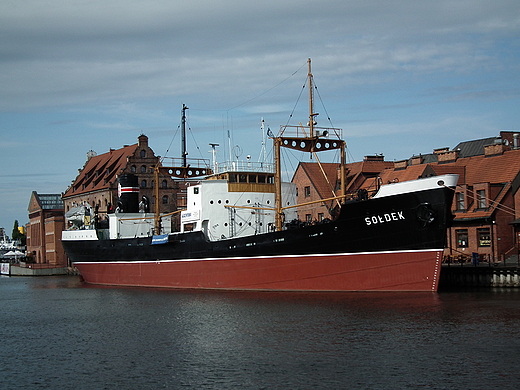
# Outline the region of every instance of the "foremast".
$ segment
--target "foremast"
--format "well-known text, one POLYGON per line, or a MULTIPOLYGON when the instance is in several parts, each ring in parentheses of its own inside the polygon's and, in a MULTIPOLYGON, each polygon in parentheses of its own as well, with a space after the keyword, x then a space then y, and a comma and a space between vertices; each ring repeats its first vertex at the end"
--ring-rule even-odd
POLYGON ((154 226, 154 233, 158 236, 161 232, 161 218, 170 215, 180 212, 180 210, 160 216, 159 187, 159 178, 160 174, 166 175, 173 178, 174 177, 184 179, 206 176, 213 174, 212 169, 208 168, 205 160, 195 159, 197 160, 191 159, 190 160, 188 165, 186 139, 186 130, 185 126, 186 122, 186 110, 189 109, 184 103, 182 106, 181 123, 182 161, 180 165, 164 166, 162 165, 162 161, 157 163, 154 169, 155 182, 154 191, 155 202, 154 213, 155 217, 154 226))
POLYGON ((309 93, 309 121, 307 126, 281 126, 279 135, 273 138, 275 153, 275 227, 277 231, 282 230, 283 224, 283 212, 281 188, 281 147, 289 148, 314 154, 318 152, 340 149, 340 189, 341 195, 334 198, 342 200, 345 195, 345 166, 346 162, 345 149, 345 141, 341 139, 341 129, 316 127, 316 123, 315 117, 320 114, 314 112, 313 76, 311 70, 311 60, 309 57, 308 62, 308 74, 307 78, 309 93), (329 139, 333 135, 337 136, 339 139, 329 139), (285 136, 292 131, 294 136, 285 136))

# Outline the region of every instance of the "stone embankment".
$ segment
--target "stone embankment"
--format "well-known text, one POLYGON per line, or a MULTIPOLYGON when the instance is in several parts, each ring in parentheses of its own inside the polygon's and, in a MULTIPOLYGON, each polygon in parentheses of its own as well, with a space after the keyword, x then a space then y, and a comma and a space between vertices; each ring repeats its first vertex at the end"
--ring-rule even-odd
POLYGON ((495 287, 520 288, 520 268, 518 265, 490 264, 481 264, 477 265, 469 264, 457 265, 459 264, 451 264, 442 266, 439 288, 486 287, 495 287))

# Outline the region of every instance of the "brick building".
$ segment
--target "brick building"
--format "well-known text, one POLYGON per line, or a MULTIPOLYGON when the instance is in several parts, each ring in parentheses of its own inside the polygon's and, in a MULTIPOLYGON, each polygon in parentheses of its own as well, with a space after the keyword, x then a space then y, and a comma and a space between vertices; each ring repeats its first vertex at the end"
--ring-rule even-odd
MULTIPOLYGON (((379 184, 412 180, 424 177, 453 173, 460 175, 452 207, 454 218, 452 226, 448 231, 447 244, 445 255, 454 258, 462 257, 468 259, 476 252, 481 261, 503 261, 509 259, 518 259, 520 244, 520 147, 518 135, 514 132, 501 132, 499 137, 493 137, 471 141, 462 142, 453 149, 446 148, 436 149, 430 154, 415 156, 409 159, 395 162, 387 162, 378 173, 367 172, 365 167, 357 168, 358 175, 348 179, 347 192, 353 192, 360 187, 369 190, 375 189, 379 184)), ((315 163, 303 163, 297 168, 300 172, 294 175, 293 181, 297 184, 299 201, 305 201, 302 197, 302 189, 305 197, 306 189, 323 188, 323 179, 316 179, 318 173, 323 176, 315 163), (314 165, 314 169, 307 166, 314 165)), ((325 170, 330 182, 338 181, 337 170, 325 170)), ((299 217, 303 220, 310 212, 303 210, 299 217)), ((310 218, 316 218, 312 213, 310 218)))
MULTIPOLYGON (((301 204, 318 201, 320 199, 326 199, 341 195, 339 189, 339 183, 340 175, 339 164, 333 163, 319 163, 300 162, 291 181, 296 184, 297 190, 297 204, 301 204)), ((355 194, 359 188, 368 183, 370 179, 376 178, 382 170, 393 166, 393 162, 385 161, 383 156, 365 156, 364 161, 347 164, 345 169, 346 179, 346 192, 355 194)), ((314 203, 299 207, 297 211, 299 220, 309 223, 314 222, 320 222, 325 219, 332 217, 338 201, 332 200, 320 203, 314 203)), ((373 180, 374 186, 377 180, 373 180)))
POLYGON ((29 222, 26 226, 26 230, 27 240, 26 244, 27 250, 27 256, 29 260, 38 264, 46 264, 53 267, 62 267, 67 266, 67 260, 61 244, 61 233, 64 228, 64 206, 61 198, 61 194, 39 194, 33 190, 28 207, 29 217, 29 222))
MULTIPOLYGON (((159 160, 148 144, 148 137, 144 135, 139 135, 137 144, 127 145, 120 149, 111 149, 106 153, 98 155, 91 151, 87 154, 87 160, 83 168, 79 170, 79 174, 62 196, 66 213, 75 206, 85 202, 94 207, 98 207, 101 219, 103 219, 109 207, 115 207, 118 199, 118 176, 125 174, 135 174, 138 178, 140 196, 146 196, 150 201, 150 209, 153 213, 156 200, 154 195, 155 179, 154 169, 159 160)), ((177 208, 177 195, 180 185, 169 176, 160 173, 159 180, 159 209, 161 213, 174 212, 177 208)))

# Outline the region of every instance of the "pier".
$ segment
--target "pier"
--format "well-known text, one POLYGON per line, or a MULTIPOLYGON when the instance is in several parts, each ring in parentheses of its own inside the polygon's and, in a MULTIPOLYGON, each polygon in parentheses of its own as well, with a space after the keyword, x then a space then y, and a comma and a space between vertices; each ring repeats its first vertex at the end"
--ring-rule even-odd
POLYGON ((469 264, 443 264, 439 284, 439 288, 456 288, 479 287, 495 287, 520 288, 520 267, 516 264, 495 263, 469 264))

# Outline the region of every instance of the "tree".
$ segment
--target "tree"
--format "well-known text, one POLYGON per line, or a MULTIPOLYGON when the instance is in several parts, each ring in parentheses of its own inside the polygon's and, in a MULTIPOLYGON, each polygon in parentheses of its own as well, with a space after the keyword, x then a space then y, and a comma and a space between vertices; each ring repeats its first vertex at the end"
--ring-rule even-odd
POLYGON ((18 220, 15 220, 13 229, 12 234, 12 240, 19 240, 21 243, 21 245, 26 245, 26 235, 22 233, 21 228, 20 230, 18 220))

